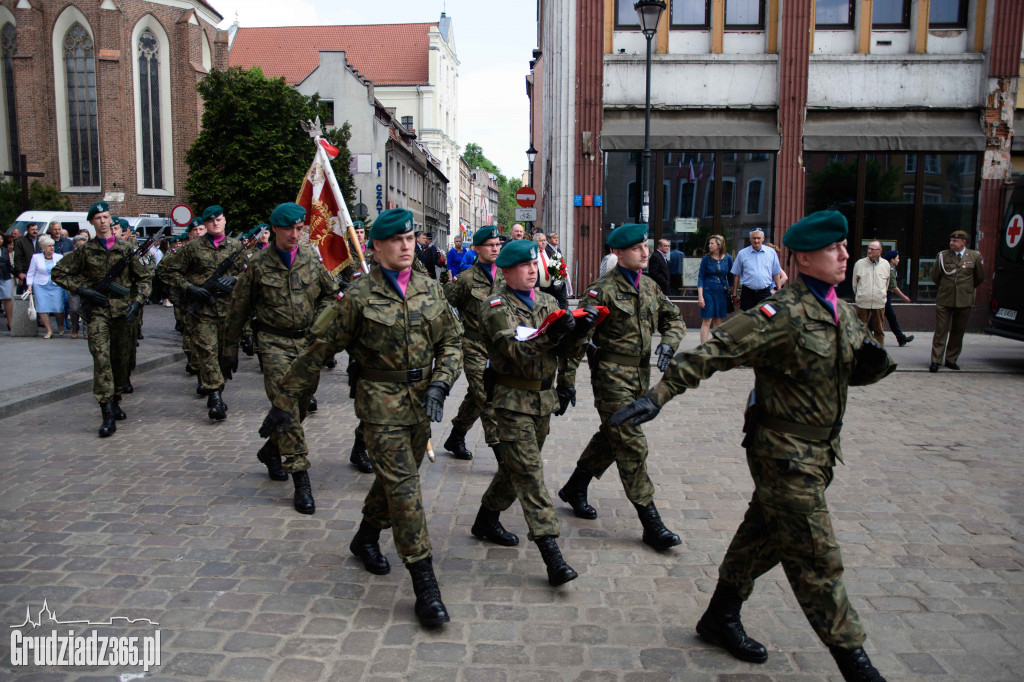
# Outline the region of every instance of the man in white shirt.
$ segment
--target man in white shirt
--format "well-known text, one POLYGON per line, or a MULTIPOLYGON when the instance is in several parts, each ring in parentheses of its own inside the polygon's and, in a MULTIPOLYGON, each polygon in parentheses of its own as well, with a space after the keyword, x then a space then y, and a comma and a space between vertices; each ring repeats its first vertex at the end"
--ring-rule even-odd
POLYGON ((855 297, 855 307, 859 319, 869 326, 875 339, 880 345, 884 344, 883 317, 891 268, 888 262, 881 258, 882 248, 880 241, 873 241, 868 244, 867 256, 857 261, 854 266, 852 284, 855 297))

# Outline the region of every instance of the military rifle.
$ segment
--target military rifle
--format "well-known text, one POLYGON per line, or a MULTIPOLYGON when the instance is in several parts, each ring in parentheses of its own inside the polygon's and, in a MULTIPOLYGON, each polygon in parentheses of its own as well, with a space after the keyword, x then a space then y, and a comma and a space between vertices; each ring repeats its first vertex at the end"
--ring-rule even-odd
MULTIPOLYGON (((123 298, 130 295, 131 289, 117 283, 116 281, 133 260, 147 251, 160 234, 165 232, 171 228, 166 228, 152 235, 135 249, 131 253, 127 258, 122 259, 113 265, 99 282, 89 287, 106 298, 123 298)), ((89 314, 97 305, 83 297, 81 302, 86 318, 89 314)), ((102 307, 109 308, 109 300, 102 307)))
MULTIPOLYGON (((259 243, 259 238, 268 228, 264 227, 258 232, 250 243, 229 256, 221 262, 205 282, 199 286, 204 289, 215 299, 231 293, 233 286, 229 287, 224 285, 220 281, 239 258, 259 243)), ((187 305, 187 312, 198 318, 199 312, 203 305, 202 301, 193 298, 187 305)))

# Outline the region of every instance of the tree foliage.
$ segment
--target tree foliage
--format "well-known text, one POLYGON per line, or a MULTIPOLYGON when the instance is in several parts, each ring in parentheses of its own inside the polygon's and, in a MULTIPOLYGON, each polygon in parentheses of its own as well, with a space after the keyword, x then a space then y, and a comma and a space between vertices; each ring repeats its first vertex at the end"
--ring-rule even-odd
MULTIPOLYGON (((319 102, 319 95, 305 96, 288 86, 282 78, 268 79, 257 66, 249 70, 233 67, 223 71, 214 70, 197 85, 205 104, 201 132, 185 156, 190 169, 186 189, 196 213, 212 203, 222 205, 229 222, 229 231, 245 230, 267 219, 276 204, 295 200, 315 152, 311 139, 300 126, 301 121, 328 117, 328 108, 319 102)), ((346 201, 351 203, 356 191, 349 169, 350 126, 346 123, 341 127, 325 132, 325 137, 341 151, 331 165, 346 201)))
POLYGON ((481 146, 475 143, 468 143, 462 157, 471 169, 479 167, 496 176, 496 182, 499 191, 499 195, 496 220, 498 225, 502 226, 502 231, 508 235, 514 220, 514 211, 517 206, 515 199, 515 195, 522 185, 521 181, 516 178, 507 178, 494 163, 486 157, 481 146))
POLYGON ((67 211, 73 210, 70 198, 60 193, 54 185, 35 180, 30 183, 29 190, 29 203, 27 207, 22 207, 22 187, 20 181, 13 177, 0 183, 0 227, 5 228, 16 220, 17 216, 25 210, 44 210, 67 211))

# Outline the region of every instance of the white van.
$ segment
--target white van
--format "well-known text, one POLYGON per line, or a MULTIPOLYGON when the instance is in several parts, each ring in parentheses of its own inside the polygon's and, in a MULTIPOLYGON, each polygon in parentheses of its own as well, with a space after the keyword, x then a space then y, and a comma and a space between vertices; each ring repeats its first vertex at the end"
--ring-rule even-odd
POLYGON ((68 231, 68 236, 72 238, 83 231, 91 238, 96 235, 93 226, 87 221, 87 212, 51 211, 26 211, 19 215, 14 223, 6 229, 6 233, 16 227, 24 234, 27 224, 33 222, 38 224, 40 234, 46 233, 49 224, 54 221, 60 222, 63 228, 68 231))

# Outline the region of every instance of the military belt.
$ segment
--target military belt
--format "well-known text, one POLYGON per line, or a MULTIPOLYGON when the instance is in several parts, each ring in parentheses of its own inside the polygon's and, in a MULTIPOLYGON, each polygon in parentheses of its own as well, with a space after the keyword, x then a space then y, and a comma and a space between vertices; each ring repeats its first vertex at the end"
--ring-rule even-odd
POLYGON ((842 422, 830 427, 813 426, 786 420, 770 415, 758 410, 755 422, 772 430, 810 440, 829 441, 838 436, 842 427, 842 422))
POLYGON ((554 382, 555 376, 553 375, 547 379, 539 380, 530 380, 508 375, 496 374, 495 379, 497 384, 511 388, 533 391, 541 391, 550 389, 554 382))
POLYGON ((468 330, 464 330, 463 335, 466 339, 477 342, 484 342, 484 336, 478 332, 473 331, 466 329, 468 330))
POLYGON ((431 367, 418 368, 403 370, 382 370, 364 367, 361 372, 359 378, 371 381, 380 382, 405 383, 415 383, 431 376, 431 367))
POLYGON ((309 331, 306 329, 293 330, 289 329, 281 329, 257 320, 254 325, 257 331, 262 332, 281 337, 296 339, 304 338, 309 331))
POLYGON ((607 361, 616 363, 621 365, 635 367, 650 367, 650 356, 639 356, 627 355, 601 350, 599 356, 601 362, 607 361))

